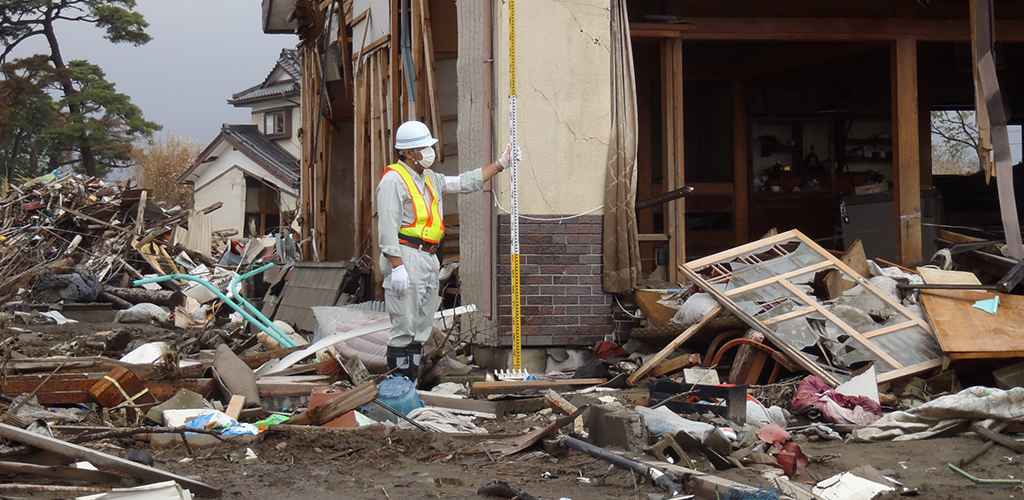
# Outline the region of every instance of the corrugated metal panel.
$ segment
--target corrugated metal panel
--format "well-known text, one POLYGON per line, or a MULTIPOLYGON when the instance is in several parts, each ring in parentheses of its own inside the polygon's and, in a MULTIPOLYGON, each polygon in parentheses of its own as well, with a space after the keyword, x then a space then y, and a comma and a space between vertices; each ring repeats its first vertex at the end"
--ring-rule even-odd
POLYGON ((315 328, 316 322, 311 309, 312 306, 334 306, 339 296, 341 286, 349 267, 349 263, 297 263, 290 273, 282 294, 275 319, 281 320, 293 325, 297 330, 312 332, 315 328))

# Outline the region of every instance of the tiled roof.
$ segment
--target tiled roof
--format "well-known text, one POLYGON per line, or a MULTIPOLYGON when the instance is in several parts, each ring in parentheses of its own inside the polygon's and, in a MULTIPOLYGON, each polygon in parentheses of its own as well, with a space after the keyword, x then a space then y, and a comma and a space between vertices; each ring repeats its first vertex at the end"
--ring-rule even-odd
POLYGON ((277 143, 266 138, 255 125, 223 125, 222 134, 244 154, 249 157, 288 186, 297 187, 300 169, 298 159, 277 143))
POLYGON ((302 80, 300 57, 296 49, 283 49, 276 64, 267 75, 262 83, 232 95, 228 102, 234 105, 241 105, 271 98, 295 96, 299 94, 302 80), (291 80, 283 82, 271 82, 270 79, 278 68, 288 74, 291 80))

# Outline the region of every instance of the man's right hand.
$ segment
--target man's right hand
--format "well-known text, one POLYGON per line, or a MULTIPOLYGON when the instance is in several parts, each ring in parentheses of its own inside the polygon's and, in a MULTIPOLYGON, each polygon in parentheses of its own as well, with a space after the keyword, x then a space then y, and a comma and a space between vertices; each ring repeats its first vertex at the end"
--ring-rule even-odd
POLYGON ((409 279, 408 272, 403 264, 392 269, 390 277, 390 281, 391 289, 395 291, 402 292, 408 288, 409 284, 409 279))

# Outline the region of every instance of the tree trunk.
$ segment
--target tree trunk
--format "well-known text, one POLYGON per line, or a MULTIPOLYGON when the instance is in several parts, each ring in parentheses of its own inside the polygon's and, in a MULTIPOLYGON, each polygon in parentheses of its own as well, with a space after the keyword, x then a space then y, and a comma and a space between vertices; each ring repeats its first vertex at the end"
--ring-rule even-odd
MULTIPOLYGON (((44 27, 44 32, 51 51, 50 58, 57 71, 57 75, 67 102, 70 114, 74 116, 82 116, 82 107, 71 98, 79 93, 75 88, 62 56, 57 38, 53 26, 53 20, 48 12, 44 27)), ((97 172, 96 158, 89 143, 89 138, 84 132, 79 138, 80 142, 79 149, 81 160, 85 173, 90 176, 95 176, 97 172)))

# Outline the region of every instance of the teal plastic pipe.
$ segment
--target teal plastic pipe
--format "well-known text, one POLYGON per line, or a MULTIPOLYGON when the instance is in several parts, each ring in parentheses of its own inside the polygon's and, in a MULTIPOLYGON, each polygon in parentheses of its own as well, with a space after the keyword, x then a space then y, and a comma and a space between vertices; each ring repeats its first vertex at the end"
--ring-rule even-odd
POLYGON ((276 264, 271 262, 259 267, 244 274, 235 276, 229 283, 227 288, 229 292, 249 313, 260 321, 256 326, 262 326, 264 330, 272 330, 286 337, 288 336, 282 332, 274 325, 272 321, 263 314, 261 310, 249 302, 239 291, 241 282, 266 271, 276 266, 276 264))
MULTIPOLYGON (((136 286, 141 286, 146 284, 180 280, 198 283, 206 288, 210 291, 219 299, 241 315, 245 320, 255 325, 276 340, 282 347, 289 348, 297 346, 294 341, 271 324, 265 324, 255 318, 243 307, 236 303, 223 293, 219 288, 207 281, 194 275, 176 273, 167 275, 138 279, 132 282, 136 286)), ((251 277, 254 272, 246 273, 247 277, 251 277)), ((265 317, 260 312, 260 316, 265 317)))

